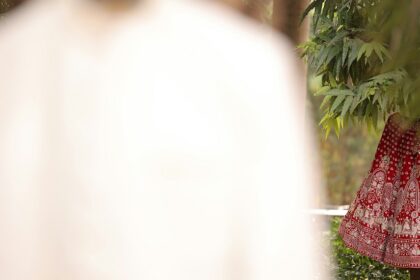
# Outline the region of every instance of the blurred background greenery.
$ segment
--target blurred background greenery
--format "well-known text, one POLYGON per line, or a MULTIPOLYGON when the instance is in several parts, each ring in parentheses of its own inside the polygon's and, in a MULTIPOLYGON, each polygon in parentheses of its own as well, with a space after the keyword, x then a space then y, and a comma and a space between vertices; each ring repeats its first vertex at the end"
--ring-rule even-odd
MULTIPOLYGON (((313 92, 317 91, 320 86, 319 78, 311 77, 308 80, 308 105, 313 117, 313 121, 317 135, 317 144, 319 148, 319 152, 321 164, 322 177, 324 184, 326 198, 325 199, 326 206, 335 205, 346 205, 351 203, 365 176, 368 174, 380 136, 380 132, 373 132, 368 129, 366 124, 351 124, 346 127, 340 132, 340 136, 332 135, 326 139, 322 130, 318 125, 322 117, 322 112, 318 109, 322 101, 322 96, 313 96, 313 92)), ((380 127, 384 127, 382 122, 380 127)))

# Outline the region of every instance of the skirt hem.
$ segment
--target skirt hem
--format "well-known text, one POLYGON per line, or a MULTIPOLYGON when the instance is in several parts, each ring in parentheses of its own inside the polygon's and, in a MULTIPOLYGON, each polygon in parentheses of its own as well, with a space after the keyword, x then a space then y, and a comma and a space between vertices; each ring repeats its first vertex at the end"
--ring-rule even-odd
MULTIPOLYGON (((342 239, 345 245, 350 248, 359 253, 376 261, 389 265, 399 268, 408 269, 420 269, 420 255, 419 257, 419 261, 417 264, 401 262, 402 261, 393 261, 388 259, 385 252, 376 253, 371 251, 379 250, 373 247, 369 249, 367 245, 361 242, 357 239, 345 233, 343 227, 343 223, 340 227, 338 232, 342 239), (363 246, 360 245, 363 244, 363 246)), ((400 255, 398 258, 402 258, 400 255)))

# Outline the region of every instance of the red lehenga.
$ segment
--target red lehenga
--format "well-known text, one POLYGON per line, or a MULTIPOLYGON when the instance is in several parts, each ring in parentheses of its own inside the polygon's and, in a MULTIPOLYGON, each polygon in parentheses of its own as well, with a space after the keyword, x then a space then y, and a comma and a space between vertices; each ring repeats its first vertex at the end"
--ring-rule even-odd
POLYGON ((371 258, 397 267, 414 268, 420 268, 420 197, 419 190, 420 168, 420 121, 410 124, 397 114, 393 114, 388 120, 382 136, 370 171, 363 183, 341 224, 339 232, 347 246, 371 258))

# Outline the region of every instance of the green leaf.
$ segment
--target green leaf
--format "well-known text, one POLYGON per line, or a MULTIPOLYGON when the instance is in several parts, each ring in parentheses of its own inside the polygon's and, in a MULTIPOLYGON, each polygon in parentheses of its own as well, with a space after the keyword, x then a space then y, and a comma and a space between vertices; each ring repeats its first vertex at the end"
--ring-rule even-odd
POLYGON ((380 95, 378 94, 374 94, 374 96, 372 102, 373 103, 377 102, 379 98, 380 95))
POLYGON ((357 55, 357 61, 359 61, 361 57, 365 54, 367 57, 367 50, 369 46, 369 43, 363 43, 360 48, 357 55))
POLYGON ((314 0, 316 1, 312 1, 307 7, 302 14, 300 22, 301 24, 305 18, 309 13, 312 9, 316 8, 317 6, 322 7, 322 0, 314 0))
POLYGON ((320 109, 323 109, 330 101, 332 97, 333 96, 325 96, 323 99, 323 100, 320 106, 320 109))
POLYGON ((315 7, 315 11, 313 28, 315 31, 317 28, 320 17, 320 14, 322 10, 322 1, 319 2, 321 2, 318 6, 318 3, 315 7))
POLYGON ((340 134, 341 128, 341 122, 340 118, 336 118, 334 124, 333 122, 334 128, 335 133, 337 137, 338 139, 340 134))
POLYGON ((343 41, 343 37, 344 38, 350 33, 347 31, 339 31, 341 32, 337 32, 335 37, 328 43, 328 46, 331 46, 343 41))
POLYGON ((370 57, 374 49, 372 43, 368 43, 367 45, 366 43, 366 50, 365 55, 368 59, 370 57))
POLYGON ((380 45, 379 48, 382 54, 383 53, 387 58, 391 58, 391 56, 388 50, 382 45, 380 45))
POLYGON ((384 61, 384 53, 382 52, 383 48, 383 47, 380 43, 376 42, 374 42, 373 45, 373 49, 376 54, 380 60, 382 64, 384 61))
POLYGON ((368 119, 369 118, 371 114, 373 106, 372 103, 369 102, 367 105, 365 113, 365 115, 368 119))
POLYGON ((389 95, 387 94, 385 94, 382 98, 384 106, 386 106, 387 107, 389 99, 389 95))
POLYGON ((337 46, 336 46, 332 48, 329 52, 327 57, 325 61, 325 65, 326 64, 330 63, 333 58, 337 56, 340 52, 340 48, 337 46))
POLYGON ((325 62, 326 59, 329 54, 329 49, 323 46, 320 50, 318 56, 317 54, 318 61, 317 59, 317 64, 315 68, 316 72, 318 72, 320 68, 325 62))
POLYGON ((353 101, 353 96, 347 96, 344 102, 344 103, 341 113, 341 118, 344 118, 348 111, 353 101))
POLYGON ((335 64, 334 71, 334 75, 338 77, 340 76, 341 71, 340 71, 342 68, 343 63, 342 60, 341 56, 338 56, 338 57, 335 64))
POLYGON ((327 139, 329 135, 331 130, 331 126, 327 126, 325 129, 325 131, 324 138, 327 139))
POLYGON ((352 64, 356 59, 358 55, 360 49, 361 41, 356 39, 349 41, 349 45, 350 49, 348 59, 348 68, 350 68, 352 64))
POLYGON ((346 96, 344 95, 338 95, 334 101, 333 103, 330 111, 333 112, 334 112, 336 108, 337 110, 337 108, 344 100, 346 96))
POLYGON ((331 89, 333 90, 326 91, 319 94, 319 95, 334 96, 345 96, 354 95, 353 91, 352 91, 348 89, 331 89))
POLYGON ((325 93, 329 91, 331 89, 330 86, 323 86, 314 93, 314 96, 325 95, 325 93))
POLYGON ((353 114, 358 105, 359 105, 360 101, 359 96, 355 96, 353 99, 353 100, 350 110, 350 114, 353 114))
POLYGON ((337 87, 337 82, 335 78, 332 74, 333 73, 328 73, 328 78, 330 83, 333 87, 337 87))
POLYGON ((348 40, 343 40, 343 45, 342 60, 342 64, 344 65, 346 61, 349 49, 349 45, 348 40))

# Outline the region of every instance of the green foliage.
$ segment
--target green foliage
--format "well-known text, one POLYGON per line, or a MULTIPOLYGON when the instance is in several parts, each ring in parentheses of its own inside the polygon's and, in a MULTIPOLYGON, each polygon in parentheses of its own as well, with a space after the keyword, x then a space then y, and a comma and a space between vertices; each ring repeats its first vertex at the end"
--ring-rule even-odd
POLYGON ((370 167, 377 146, 379 135, 370 133, 365 125, 360 126, 346 127, 341 131, 340 138, 330 137, 327 140, 319 141, 320 147, 320 155, 322 167, 323 177, 326 187, 325 192, 327 196, 327 203, 334 205, 343 205, 348 204, 354 199, 355 195, 368 171, 370 167))
POLYGON ((411 12, 414 1, 362 0, 313 0, 304 12, 304 18, 313 10, 313 21, 310 40, 300 46, 311 70, 322 79, 322 88, 314 95, 323 96, 321 107, 323 114, 320 124, 324 129, 326 137, 333 128, 338 135, 343 127, 350 122, 366 123, 370 129, 376 129, 380 121, 386 118, 392 112, 399 111, 410 117, 418 117, 420 100, 417 93, 420 83, 420 47, 420 37, 414 28, 420 27, 418 12, 411 12))
MULTIPOLYGON (((329 137, 324 140, 324 134, 321 129, 317 129, 316 124, 320 122, 323 113, 318 109, 323 101, 312 93, 319 91, 321 87, 321 78, 308 77, 308 87, 309 91, 308 96, 310 102, 307 102, 307 110, 311 112, 314 120, 314 126, 317 136, 322 175, 325 188, 324 192, 326 196, 326 203, 333 205, 343 205, 348 204, 352 201, 364 178, 369 170, 379 141, 380 133, 371 133, 365 123, 358 125, 350 125, 343 128, 340 133, 340 137, 329 137)), ((384 123, 380 122, 378 132, 383 127, 384 123)))
POLYGON ((340 217, 331 219, 330 232, 328 236, 331 246, 333 257, 336 261, 336 265, 333 269, 333 272, 338 280, 372 280, 376 279, 385 280, 385 279, 392 280, 409 280, 409 274, 407 270, 399 269, 380 263, 359 254, 345 246, 337 231, 341 221, 340 217))

